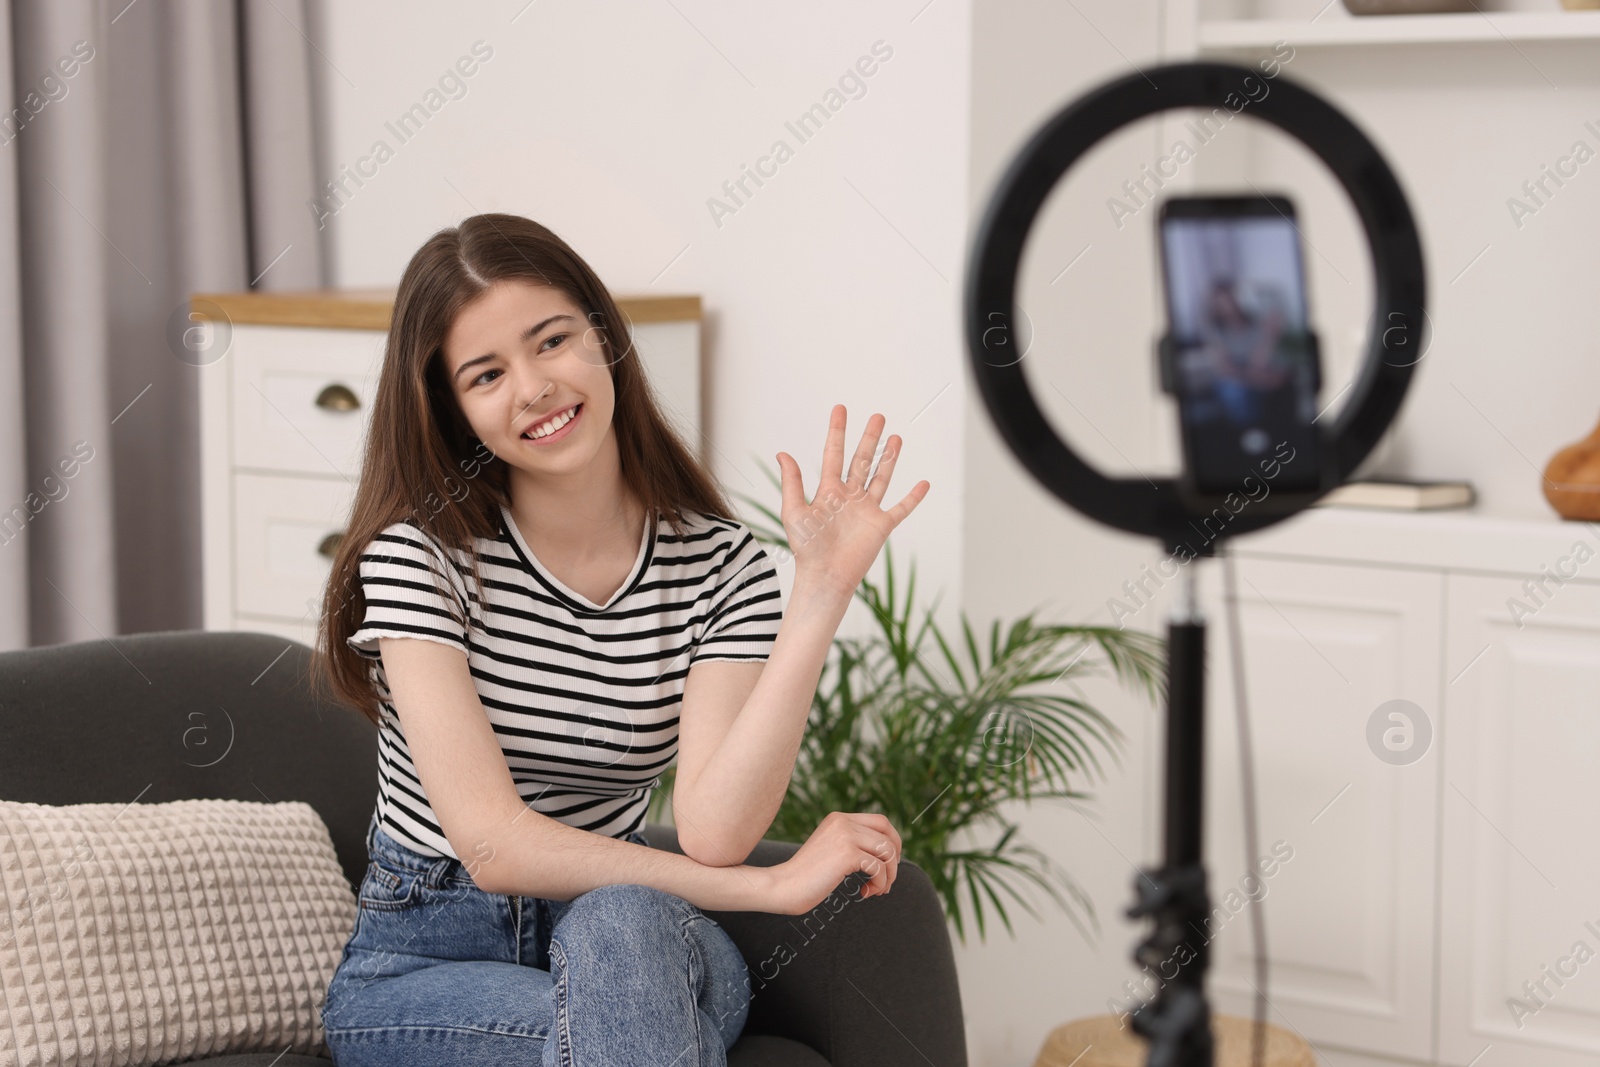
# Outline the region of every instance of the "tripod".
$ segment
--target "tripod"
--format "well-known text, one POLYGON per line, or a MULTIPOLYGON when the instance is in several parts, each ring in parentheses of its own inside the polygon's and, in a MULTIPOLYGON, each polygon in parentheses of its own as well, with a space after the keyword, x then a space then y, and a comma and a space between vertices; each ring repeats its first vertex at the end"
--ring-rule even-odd
POLYGON ((1164 862, 1160 867, 1142 869, 1134 882, 1138 901, 1125 913, 1131 918, 1152 916, 1155 928, 1135 950, 1133 958, 1163 979, 1156 996, 1130 1014, 1132 1028, 1149 1041, 1147 1067, 1213 1067, 1214 1045, 1203 984, 1210 957, 1204 938, 1196 945, 1189 936, 1207 919, 1210 910, 1202 852, 1204 749, 1204 676, 1206 625, 1196 603, 1194 573, 1185 571, 1179 600, 1167 622, 1168 717, 1165 751, 1164 862))

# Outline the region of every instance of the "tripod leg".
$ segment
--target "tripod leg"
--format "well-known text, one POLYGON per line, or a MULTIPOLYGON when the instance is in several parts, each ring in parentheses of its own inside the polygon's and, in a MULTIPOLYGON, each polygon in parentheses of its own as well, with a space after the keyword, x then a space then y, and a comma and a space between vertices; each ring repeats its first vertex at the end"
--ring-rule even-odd
POLYGON ((1168 705, 1164 823, 1165 864, 1141 873, 1135 884, 1139 900, 1128 912, 1129 917, 1152 916, 1156 926, 1135 951, 1134 960, 1155 971, 1162 984, 1154 998, 1131 1015, 1132 1028, 1150 1041, 1147 1067, 1213 1067, 1214 1047, 1203 983, 1209 957, 1203 927, 1210 910, 1202 858, 1204 743, 1204 690, 1205 624, 1194 612, 1168 621, 1168 705))

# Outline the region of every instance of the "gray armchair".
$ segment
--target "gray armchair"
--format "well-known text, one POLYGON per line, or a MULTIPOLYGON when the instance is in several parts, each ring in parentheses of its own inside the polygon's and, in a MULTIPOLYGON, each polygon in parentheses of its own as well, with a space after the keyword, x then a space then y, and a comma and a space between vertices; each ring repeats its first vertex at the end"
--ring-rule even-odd
MULTIPOLYGON (((55 805, 206 798, 307 802, 325 821, 351 888, 358 886, 368 865, 365 837, 376 796, 377 748, 375 729, 356 712, 313 699, 305 681, 312 650, 297 642, 261 633, 178 631, 0 652, 0 798, 55 805)), ((744 1032, 728 1054, 732 1067, 967 1067, 964 1024, 950 938, 940 903, 924 871, 904 862, 893 892, 810 918, 754 912, 709 912, 736 941, 758 983, 744 1032)), ((261 1052, 192 1061, 230 1067, 312 1067, 328 1060, 261 1052)), ((797 851, 795 843, 764 840, 747 862, 770 867, 797 851)), ((651 823, 644 830, 652 846, 679 852, 675 828, 651 823)))

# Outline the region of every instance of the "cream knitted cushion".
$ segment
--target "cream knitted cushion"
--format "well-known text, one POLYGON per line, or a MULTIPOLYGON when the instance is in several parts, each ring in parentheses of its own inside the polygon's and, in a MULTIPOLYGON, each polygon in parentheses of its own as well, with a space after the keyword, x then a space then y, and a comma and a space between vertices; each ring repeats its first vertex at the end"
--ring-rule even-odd
POLYGON ((154 804, 88 804, 59 807, 0 800, 0 1021, 0 1065, 34 1067, 135 1067, 248 1050, 327 1055, 319 1009, 355 920, 356 903, 322 819, 308 803, 188 800, 154 804))

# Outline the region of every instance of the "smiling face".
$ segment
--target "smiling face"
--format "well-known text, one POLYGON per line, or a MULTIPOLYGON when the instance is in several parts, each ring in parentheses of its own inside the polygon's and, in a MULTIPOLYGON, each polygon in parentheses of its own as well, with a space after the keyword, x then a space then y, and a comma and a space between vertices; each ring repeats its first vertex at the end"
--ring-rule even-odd
POLYGON ((445 337, 443 354, 451 387, 474 434, 511 467, 537 477, 569 475, 589 470, 598 455, 616 461, 617 446, 612 427, 615 393, 607 353, 599 330, 591 329, 582 308, 560 289, 519 280, 504 280, 491 286, 461 310, 445 337))

